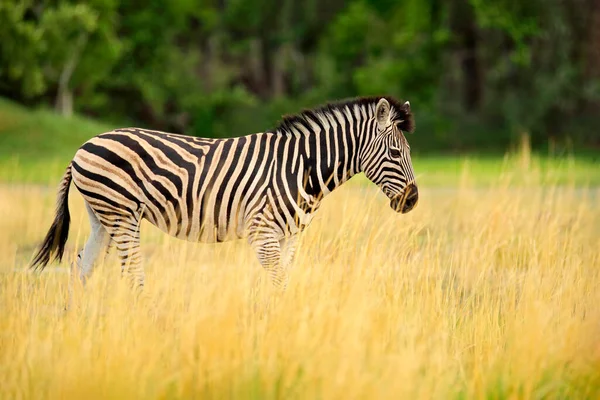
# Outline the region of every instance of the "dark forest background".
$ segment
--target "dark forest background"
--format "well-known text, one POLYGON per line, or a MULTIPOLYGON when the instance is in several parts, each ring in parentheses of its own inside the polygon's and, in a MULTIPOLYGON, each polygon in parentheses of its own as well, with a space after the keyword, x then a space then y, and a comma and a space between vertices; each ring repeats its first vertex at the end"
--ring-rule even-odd
POLYGON ((560 152, 570 148, 600 149, 600 0, 325 0, 156 0, 28 1, 0 0, 0 95, 31 107, 52 107, 62 115, 83 114, 103 121, 210 137, 237 136, 269 129, 285 114, 333 100, 361 95, 388 94, 410 100, 417 122, 417 131, 409 140, 421 151, 491 151, 508 148, 527 134, 534 147, 560 152))

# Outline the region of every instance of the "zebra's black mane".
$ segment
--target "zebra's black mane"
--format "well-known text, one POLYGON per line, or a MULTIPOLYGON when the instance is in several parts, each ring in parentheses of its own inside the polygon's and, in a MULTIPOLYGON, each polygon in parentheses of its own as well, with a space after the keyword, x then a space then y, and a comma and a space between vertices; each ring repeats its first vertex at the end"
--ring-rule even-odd
POLYGON ((342 111, 346 106, 352 111, 355 105, 362 107, 373 107, 373 111, 379 99, 385 98, 390 105, 393 111, 393 121, 403 121, 397 126, 403 131, 413 133, 415 126, 414 119, 412 113, 405 110, 403 101, 390 96, 367 96, 342 100, 325 104, 309 109, 303 109, 300 113, 292 115, 284 115, 278 125, 270 132, 289 132, 292 127, 299 125, 306 125, 309 118, 314 121, 318 121, 318 115, 333 113, 336 110, 342 111))

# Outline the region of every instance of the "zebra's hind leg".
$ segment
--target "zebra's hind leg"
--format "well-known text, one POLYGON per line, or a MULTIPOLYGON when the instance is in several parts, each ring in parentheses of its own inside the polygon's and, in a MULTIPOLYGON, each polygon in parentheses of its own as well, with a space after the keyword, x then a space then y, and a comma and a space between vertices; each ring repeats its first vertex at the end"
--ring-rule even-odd
POLYGON ((90 225, 90 235, 84 247, 79 253, 75 262, 71 267, 71 276, 69 284, 69 295, 67 309, 71 307, 73 294, 73 286, 77 280, 83 287, 91 275, 100 255, 107 249, 110 242, 110 236, 108 232, 99 220, 88 203, 85 202, 86 209, 88 214, 90 225))
POLYGON ((85 204, 89 219, 91 228, 90 236, 83 249, 79 254, 77 258, 79 277, 84 285, 91 275, 94 267, 98 259, 102 253, 106 254, 105 251, 108 247, 110 242, 110 235, 94 213, 92 209, 87 202, 85 204))

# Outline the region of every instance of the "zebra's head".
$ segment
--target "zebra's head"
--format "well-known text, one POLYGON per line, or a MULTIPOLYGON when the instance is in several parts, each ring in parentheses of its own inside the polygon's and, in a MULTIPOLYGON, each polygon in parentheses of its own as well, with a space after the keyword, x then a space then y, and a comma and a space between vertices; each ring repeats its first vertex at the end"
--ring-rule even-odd
POLYGON ((407 213, 415 207, 418 201, 418 189, 416 183, 410 155, 410 147, 403 132, 413 132, 414 124, 409 102, 401 103, 392 98, 384 97, 377 102, 371 126, 371 130, 368 134, 371 139, 360 159, 365 175, 383 191, 389 197, 391 208, 398 212, 407 213))

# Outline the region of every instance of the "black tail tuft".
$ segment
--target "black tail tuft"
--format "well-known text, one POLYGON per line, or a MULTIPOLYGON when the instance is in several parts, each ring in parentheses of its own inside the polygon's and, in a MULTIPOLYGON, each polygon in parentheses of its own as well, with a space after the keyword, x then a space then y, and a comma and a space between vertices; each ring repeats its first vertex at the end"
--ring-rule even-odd
POLYGON ((62 260, 67 239, 69 234, 70 216, 68 205, 68 199, 69 187, 72 179, 71 172, 71 164, 69 164, 63 177, 58 191, 56 212, 54 220, 44 240, 42 245, 36 254, 31 264, 31 268, 43 270, 46 265, 53 259, 62 260))

